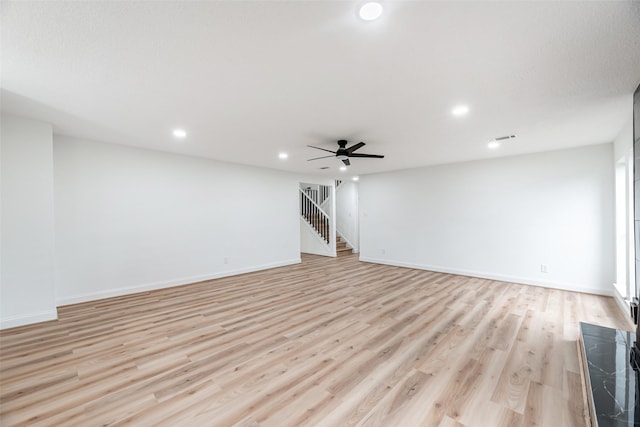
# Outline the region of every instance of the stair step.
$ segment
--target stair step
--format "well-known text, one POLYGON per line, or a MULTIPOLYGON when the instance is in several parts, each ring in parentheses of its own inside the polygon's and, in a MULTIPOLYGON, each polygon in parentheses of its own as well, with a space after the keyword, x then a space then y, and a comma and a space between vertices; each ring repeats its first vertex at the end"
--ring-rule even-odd
POLYGON ((351 248, 345 248, 341 249, 337 249, 336 251, 336 255, 339 257, 340 256, 345 256, 353 254, 353 252, 351 248))
POLYGON ((345 256, 353 254, 352 248, 347 246, 347 242, 340 236, 336 234, 336 255, 339 256, 345 256))
POLYGON ((336 234, 336 255, 339 256, 349 255, 353 253, 352 248, 348 246, 347 242, 340 236, 336 234))

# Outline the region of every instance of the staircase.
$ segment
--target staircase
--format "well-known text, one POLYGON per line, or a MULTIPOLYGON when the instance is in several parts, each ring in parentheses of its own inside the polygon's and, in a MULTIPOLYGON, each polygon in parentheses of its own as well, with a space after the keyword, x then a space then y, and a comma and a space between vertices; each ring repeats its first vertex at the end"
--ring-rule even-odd
MULTIPOLYGON (((317 245, 313 244, 307 247, 311 252, 320 251, 322 255, 326 250, 326 255, 332 256, 333 250, 333 246, 335 243, 335 256, 341 257, 350 255, 354 253, 347 241, 338 234, 329 214, 332 208, 331 190, 331 186, 315 185, 311 185, 300 188, 300 215, 306 224, 311 227, 321 245, 317 245)), ((336 185, 340 185, 340 181, 336 181, 336 185)))
POLYGON ((327 213, 321 207, 318 202, 322 203, 328 198, 328 190, 326 191, 321 186, 320 191, 309 189, 300 189, 300 214, 311 227, 317 232, 319 237, 324 241, 326 245, 330 245, 330 229, 331 231, 330 219, 327 213))
POLYGON ((336 234, 336 254, 338 257, 351 255, 353 252, 352 248, 348 246, 346 241, 340 236, 336 234))

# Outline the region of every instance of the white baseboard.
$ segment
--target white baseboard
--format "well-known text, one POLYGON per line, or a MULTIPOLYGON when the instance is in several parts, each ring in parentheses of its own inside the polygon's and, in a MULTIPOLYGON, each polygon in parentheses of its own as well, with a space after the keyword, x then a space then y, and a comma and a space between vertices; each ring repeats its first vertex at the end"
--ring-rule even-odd
POLYGON ((624 318, 627 322, 629 326, 632 330, 636 327, 633 323, 633 319, 631 318, 630 311, 630 307, 629 302, 622 297, 615 287, 615 285, 611 285, 614 290, 613 293, 614 293, 613 297, 622 313, 624 318))
POLYGON ((300 263, 302 259, 298 258, 279 262, 266 264, 239 269, 226 271, 204 275, 193 276, 159 282, 150 283, 126 287, 117 288, 65 297, 58 298, 56 304, 60 306, 114 297, 148 291, 161 289, 225 277, 258 271, 300 263))
POLYGON ((372 258, 360 256, 359 260, 365 262, 402 267, 425 270, 488 279, 535 286, 593 294, 609 296, 613 296, 613 290, 606 290, 581 286, 576 284, 546 281, 536 279, 485 272, 426 265, 417 264, 391 260, 372 258))
POLYGON ((18 316, 11 317, 4 319, 0 320, 0 329, 5 329, 37 323, 46 321, 57 320, 57 310, 48 310, 45 311, 18 316))
POLYGON ((323 256, 336 258, 337 256, 336 254, 332 254, 327 252, 316 251, 312 250, 303 250, 305 251, 301 251, 301 253, 323 256))

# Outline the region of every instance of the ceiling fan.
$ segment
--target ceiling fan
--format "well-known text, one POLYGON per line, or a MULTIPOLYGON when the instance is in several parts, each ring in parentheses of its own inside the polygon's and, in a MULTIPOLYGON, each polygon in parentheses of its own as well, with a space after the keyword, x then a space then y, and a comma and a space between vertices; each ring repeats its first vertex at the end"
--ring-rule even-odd
POLYGON ((357 150, 366 145, 364 142, 360 142, 346 149, 347 140, 340 140, 336 142, 340 145, 337 151, 333 151, 326 149, 309 145, 307 146, 309 147, 329 152, 335 154, 330 156, 326 156, 310 159, 307 160, 309 161, 332 157, 335 157, 343 162, 347 166, 351 165, 350 164, 349 158, 384 158, 384 155, 379 155, 359 153, 353 153, 357 150))

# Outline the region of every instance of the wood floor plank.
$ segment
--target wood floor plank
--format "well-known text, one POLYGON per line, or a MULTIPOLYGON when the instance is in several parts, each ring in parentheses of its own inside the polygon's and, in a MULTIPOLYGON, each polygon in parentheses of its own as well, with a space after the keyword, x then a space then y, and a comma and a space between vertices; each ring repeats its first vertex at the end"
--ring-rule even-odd
POLYGON ((301 264, 142 293, 59 307, 59 320, 0 331, 0 426, 84 426, 88 425, 185 426, 432 426, 436 427, 509 426, 584 426, 584 412, 576 344, 579 320, 622 329, 631 327, 611 298, 441 273, 358 262, 357 255, 334 258, 303 255, 301 264))

